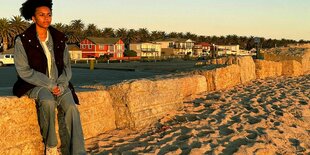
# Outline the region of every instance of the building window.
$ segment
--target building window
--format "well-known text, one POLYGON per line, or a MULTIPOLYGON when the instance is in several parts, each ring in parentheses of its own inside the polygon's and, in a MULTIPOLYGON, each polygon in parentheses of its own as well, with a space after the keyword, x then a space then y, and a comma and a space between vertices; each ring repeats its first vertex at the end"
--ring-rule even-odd
POLYGON ((90 45, 88 45, 88 49, 91 49, 93 47, 90 45))
POLYGON ((171 42, 169 42, 169 47, 172 48, 174 47, 174 44, 171 42))
POLYGON ((121 45, 119 43, 117 46, 118 51, 119 50, 121 50, 121 45))
POLYGON ((104 46, 103 45, 99 45, 99 49, 102 50, 103 50, 104 46))
POLYGON ((82 46, 82 49, 85 49, 86 47, 86 45, 84 43, 82 46))
POLYGON ((109 45, 109 51, 114 51, 114 46, 113 45, 109 45))

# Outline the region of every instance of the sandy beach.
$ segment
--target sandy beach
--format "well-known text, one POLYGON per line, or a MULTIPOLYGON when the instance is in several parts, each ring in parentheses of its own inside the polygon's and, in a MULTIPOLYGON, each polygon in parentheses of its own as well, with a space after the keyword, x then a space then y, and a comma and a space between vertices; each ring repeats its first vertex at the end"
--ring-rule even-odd
POLYGON ((150 127, 140 131, 122 130, 114 130, 86 140, 86 145, 88 153, 95 154, 200 154, 310 154, 310 74, 298 77, 287 77, 269 78, 262 80, 257 80, 245 85, 239 85, 229 89, 201 94, 196 99, 185 101, 183 110, 171 112, 161 119, 157 123, 150 127))

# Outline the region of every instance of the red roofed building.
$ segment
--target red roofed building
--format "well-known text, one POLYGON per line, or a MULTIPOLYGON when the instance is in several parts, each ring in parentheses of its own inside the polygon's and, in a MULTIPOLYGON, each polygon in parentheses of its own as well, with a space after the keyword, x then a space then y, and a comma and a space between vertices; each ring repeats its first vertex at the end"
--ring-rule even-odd
POLYGON ((93 57, 97 58, 104 55, 111 55, 113 59, 123 58, 123 54, 125 49, 124 44, 124 42, 119 38, 106 38, 92 37, 88 37, 86 38, 80 42, 80 48, 82 52, 82 57, 85 58, 93 58, 93 57))
POLYGON ((210 54, 211 46, 209 43, 205 42, 200 42, 202 43, 198 43, 194 45, 194 55, 199 56, 206 56, 210 54))

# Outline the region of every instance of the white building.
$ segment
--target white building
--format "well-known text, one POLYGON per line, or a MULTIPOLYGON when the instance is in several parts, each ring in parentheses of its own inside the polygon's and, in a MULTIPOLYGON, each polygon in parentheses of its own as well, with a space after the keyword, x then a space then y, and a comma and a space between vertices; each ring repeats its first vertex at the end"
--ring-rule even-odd
POLYGON ((135 50, 133 51, 137 52, 137 56, 146 57, 157 57, 161 56, 161 44, 153 42, 145 42, 143 43, 136 43, 130 44, 130 50, 135 50))

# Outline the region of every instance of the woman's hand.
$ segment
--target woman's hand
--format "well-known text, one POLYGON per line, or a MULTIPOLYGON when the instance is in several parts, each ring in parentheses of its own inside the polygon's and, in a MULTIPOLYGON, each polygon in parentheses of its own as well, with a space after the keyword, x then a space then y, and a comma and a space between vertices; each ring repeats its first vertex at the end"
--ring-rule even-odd
POLYGON ((59 87, 60 86, 56 86, 53 88, 53 92, 52 93, 56 96, 57 96, 61 95, 61 91, 59 87))

